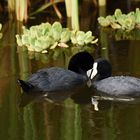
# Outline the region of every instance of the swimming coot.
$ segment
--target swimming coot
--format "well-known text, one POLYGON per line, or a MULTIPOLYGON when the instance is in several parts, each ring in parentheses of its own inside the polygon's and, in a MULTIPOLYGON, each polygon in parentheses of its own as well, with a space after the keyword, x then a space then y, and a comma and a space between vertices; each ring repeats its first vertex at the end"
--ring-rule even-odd
POLYGON ((96 59, 94 63, 93 68, 87 71, 87 75, 92 79, 92 85, 96 90, 100 92, 101 95, 108 95, 116 97, 123 97, 127 96, 134 97, 140 97, 140 79, 134 77, 128 76, 111 76, 112 70, 111 65, 107 60, 103 59, 96 59))
POLYGON ((19 80, 18 81, 24 92, 54 92, 68 90, 83 84, 87 84, 89 83, 88 81, 89 79, 86 74, 87 70, 91 69, 93 65, 94 61, 93 57, 87 52, 80 52, 76 54, 70 59, 68 69, 64 69, 59 67, 54 67, 41 69, 39 70, 35 73, 31 75, 27 81, 19 80))

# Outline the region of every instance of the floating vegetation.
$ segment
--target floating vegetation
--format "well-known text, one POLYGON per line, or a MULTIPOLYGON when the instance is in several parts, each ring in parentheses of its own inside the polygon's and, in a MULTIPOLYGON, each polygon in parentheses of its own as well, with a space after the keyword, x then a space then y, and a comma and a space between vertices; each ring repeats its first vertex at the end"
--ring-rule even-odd
POLYGON ((63 28, 61 24, 58 22, 54 22, 51 26, 51 24, 47 22, 48 23, 43 23, 39 25, 33 26, 28 29, 24 26, 23 27, 23 34, 21 35, 16 35, 17 41, 18 46, 26 46, 29 51, 32 51, 45 53, 49 51, 59 47, 62 48, 68 48, 72 45, 69 44, 73 44, 75 46, 85 46, 89 44, 93 44, 97 43, 98 39, 95 39, 94 35, 93 37, 91 31, 86 32, 86 33, 82 31, 72 31, 67 28, 63 28))
POLYGON ((135 12, 133 11, 127 14, 123 14, 121 10, 120 9, 116 9, 114 13, 114 15, 109 15, 106 17, 99 17, 98 20, 99 24, 104 27, 110 27, 114 29, 120 29, 128 31, 130 31, 136 28, 139 28, 140 30, 140 12, 139 7, 138 9, 137 7, 135 12))
MULTIPOLYGON (((0 30, 1 32, 2 28, 2 24, 0 22, 0 30)), ((2 33, 0 32, 0 39, 2 38, 2 33)))

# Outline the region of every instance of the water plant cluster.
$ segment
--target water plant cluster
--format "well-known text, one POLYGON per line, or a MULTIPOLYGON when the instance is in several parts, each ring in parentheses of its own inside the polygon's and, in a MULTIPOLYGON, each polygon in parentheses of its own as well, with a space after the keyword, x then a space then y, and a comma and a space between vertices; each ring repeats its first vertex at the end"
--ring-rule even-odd
POLYGON ((67 28, 63 28, 61 24, 59 22, 55 22, 51 25, 50 23, 46 22, 47 23, 42 23, 39 25, 31 26, 28 30, 24 25, 23 28, 23 34, 19 35, 20 34, 16 35, 17 41, 18 46, 26 46, 29 51, 41 52, 44 53, 59 47, 65 48, 69 48, 67 47, 72 46, 68 44, 72 44, 76 46, 85 46, 88 44, 92 44, 97 43, 98 39, 95 39, 94 35, 93 37, 91 31, 86 32, 80 31, 71 30, 67 28))
POLYGON ((112 27, 114 29, 120 29, 130 31, 134 29, 135 28, 140 28, 140 12, 139 8, 136 8, 135 12, 133 11, 127 14, 123 14, 121 10, 120 9, 116 9, 114 13, 114 15, 109 15, 105 17, 99 17, 98 20, 99 24, 104 27, 112 27))

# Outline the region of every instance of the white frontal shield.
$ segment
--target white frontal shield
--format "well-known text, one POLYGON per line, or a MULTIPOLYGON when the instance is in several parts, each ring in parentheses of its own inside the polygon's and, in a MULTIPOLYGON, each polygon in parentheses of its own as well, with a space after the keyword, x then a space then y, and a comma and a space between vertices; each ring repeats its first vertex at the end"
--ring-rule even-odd
POLYGON ((87 74, 88 78, 92 80, 97 74, 98 71, 97 70, 98 63, 96 61, 93 65, 93 68, 87 71, 87 74))

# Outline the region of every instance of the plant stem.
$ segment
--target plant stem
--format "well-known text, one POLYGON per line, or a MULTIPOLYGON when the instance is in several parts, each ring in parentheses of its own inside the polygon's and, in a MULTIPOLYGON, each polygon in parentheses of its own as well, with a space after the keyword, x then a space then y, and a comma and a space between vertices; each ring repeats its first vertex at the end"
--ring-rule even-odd
POLYGON ((67 16, 68 18, 71 17, 72 13, 72 4, 71 0, 65 0, 65 4, 67 16))
POLYGON ((79 18, 78 5, 78 0, 72 0, 72 28, 76 30, 79 30, 79 18))
POLYGON ((24 21, 23 20, 27 21, 27 16, 28 18, 27 14, 28 0, 8 0, 8 7, 10 18, 11 18, 15 17, 16 14, 16 18, 16 19, 20 21, 24 21))
POLYGON ((17 20, 22 21, 24 20, 27 21, 27 16, 28 18, 27 14, 28 0, 16 0, 16 14, 17 20))
POLYGON ((29 15, 31 16, 43 11, 44 10, 49 7, 53 5, 55 3, 56 4, 57 3, 64 2, 64 0, 55 0, 54 2, 50 2, 45 4, 32 13, 29 15))
MULTIPOLYGON (((101 28, 100 30, 100 40, 102 48, 101 49, 101 56, 104 58, 108 59, 109 58, 108 53, 109 49, 108 51, 108 42, 107 35, 101 28)), ((105 16, 106 14, 106 9, 103 5, 103 7, 99 8, 99 16, 105 16)))
POLYGON ((100 6, 105 6, 106 4, 106 0, 98 0, 99 7, 100 6))
POLYGON ((62 20, 62 16, 61 13, 55 3, 54 0, 51 0, 49 1, 53 3, 53 7, 56 13, 60 20, 61 18, 62 20))
POLYGON ((8 0, 8 5, 9 17, 12 18, 13 18, 13 13, 15 10, 15 1, 13 0, 8 0))

